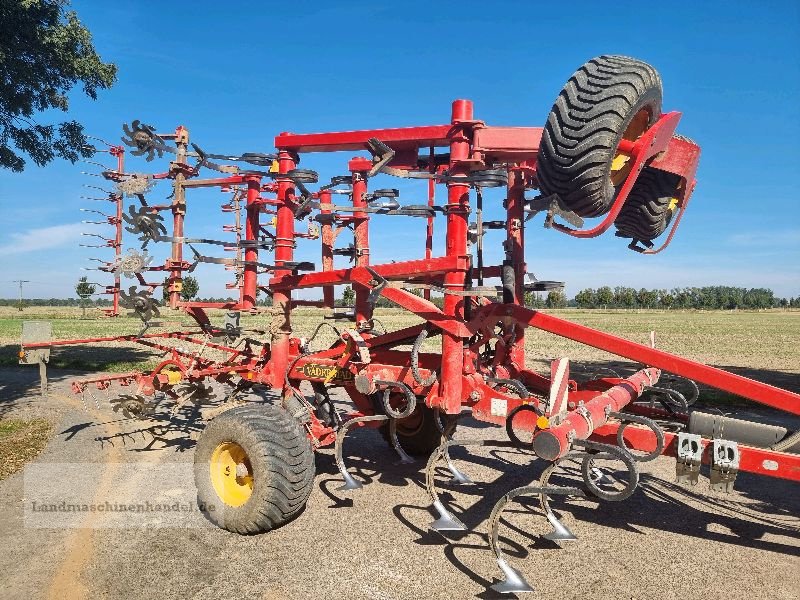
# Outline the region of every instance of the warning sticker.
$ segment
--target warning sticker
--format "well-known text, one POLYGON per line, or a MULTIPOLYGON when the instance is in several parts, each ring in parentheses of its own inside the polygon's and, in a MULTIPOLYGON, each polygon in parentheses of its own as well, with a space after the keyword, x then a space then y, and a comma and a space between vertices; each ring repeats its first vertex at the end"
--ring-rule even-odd
POLYGON ((491 403, 490 412, 492 416, 506 417, 508 404, 507 400, 499 398, 492 398, 491 403))

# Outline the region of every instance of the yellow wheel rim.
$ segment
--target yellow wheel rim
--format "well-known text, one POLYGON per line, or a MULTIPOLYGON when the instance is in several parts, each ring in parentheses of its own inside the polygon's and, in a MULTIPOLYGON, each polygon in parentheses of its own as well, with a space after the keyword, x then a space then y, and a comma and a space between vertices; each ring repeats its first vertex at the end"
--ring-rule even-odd
POLYGON ((222 502, 231 507, 237 507, 246 503, 252 494, 253 484, 252 468, 247 454, 242 447, 233 442, 223 442, 216 447, 212 454, 210 462, 210 476, 213 487, 222 502))
MULTIPOLYGON (((630 162, 631 156, 618 150, 611 162, 610 177, 614 186, 617 187, 623 183, 629 174, 632 165, 630 162)), ((645 109, 641 109, 634 117, 631 121, 623 134, 622 139, 632 142, 636 141, 644 134, 648 127, 650 120, 650 113, 645 109)))

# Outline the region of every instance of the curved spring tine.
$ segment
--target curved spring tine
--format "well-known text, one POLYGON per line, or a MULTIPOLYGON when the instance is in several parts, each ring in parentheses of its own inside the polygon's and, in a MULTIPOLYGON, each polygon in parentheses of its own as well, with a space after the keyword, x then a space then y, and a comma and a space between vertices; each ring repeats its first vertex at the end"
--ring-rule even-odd
MULTIPOLYGON (((448 469, 452 475, 451 483, 461 485, 472 484, 473 482, 470 478, 456 467, 449 453, 449 447, 445 446, 443 452, 443 457, 446 463, 448 469)), ((435 422, 437 427, 442 435, 442 442, 448 441, 452 441, 452 436, 456 426, 456 419, 445 428, 439 416, 439 412, 437 409, 435 417, 435 422)), ((458 419, 462 415, 458 415, 458 419)))
POLYGON ((338 469, 344 480, 344 484, 336 489, 340 491, 360 489, 364 486, 352 477, 349 473, 345 465, 343 457, 343 444, 345 436, 351 427, 359 423, 374 421, 388 420, 389 418, 385 415, 371 415, 348 420, 338 431, 335 443, 335 461, 338 469))
MULTIPOLYGON (((558 519, 549 504, 549 499, 547 493, 540 493, 540 503, 548 521, 553 527, 553 531, 543 536, 546 539, 552 541, 576 541, 578 537, 558 519)), ((585 453, 571 453, 561 459, 553 463, 545 469, 540 477, 539 483, 539 487, 543 489, 548 488, 549 478, 555 470, 563 461, 575 458, 579 455, 584 457, 585 453)), ((578 491, 575 495, 583 496, 584 492, 575 487, 578 491)))
POLYGON ((392 446, 399 456, 400 458, 399 464, 411 464, 415 462, 403 449, 397 437, 397 419, 390 419, 389 430, 390 439, 392 446))
POLYGON ((502 512, 507 504, 516 497, 525 494, 534 494, 544 498, 550 495, 584 495, 579 488, 559 487, 549 487, 538 485, 534 486, 525 486, 514 489, 503 496, 494 506, 490 518, 490 546, 495 555, 498 566, 506 578, 490 588, 499 593, 517 593, 534 592, 533 588, 527 582, 520 572, 509 564, 499 545, 499 526, 502 512))
POLYGON ((429 525, 429 529, 440 532, 443 531, 467 531, 466 526, 456 517, 451 514, 443 505, 435 488, 434 473, 435 465, 439 458, 443 457, 447 447, 451 442, 444 438, 442 444, 431 454, 426 467, 426 490, 439 517, 429 525))

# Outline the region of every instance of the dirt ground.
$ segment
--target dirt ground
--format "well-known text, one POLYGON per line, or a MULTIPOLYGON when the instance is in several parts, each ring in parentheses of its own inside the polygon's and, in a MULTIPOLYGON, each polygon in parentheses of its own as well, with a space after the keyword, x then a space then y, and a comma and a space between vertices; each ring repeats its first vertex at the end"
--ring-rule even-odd
MULTIPOLYGON (((426 529, 433 517, 424 488, 424 461, 402 466, 374 430, 358 430, 347 438, 345 453, 353 474, 366 485, 358 492, 337 491, 341 481, 330 448, 318 453, 316 485, 305 511, 291 523, 265 535, 243 537, 215 528, 197 510, 138 525, 133 515, 47 515, 30 509, 38 494, 72 486, 94 502, 159 499, 192 502, 193 420, 183 419, 170 429, 127 419, 111 410, 107 401, 81 403, 69 393, 70 372, 53 372, 49 398, 39 397, 37 369, 0 369, 1 416, 48 419, 55 423, 54 438, 34 463, 0 483, 0 598, 369 598, 382 599, 499 597, 488 588, 500 575, 488 546, 487 521, 492 506, 505 492, 536 479, 541 468, 526 455, 506 450, 453 451, 459 465, 477 483, 461 486, 448 485, 443 469, 438 478, 444 501, 471 531, 444 537, 426 529), (174 479, 164 488, 158 474, 167 472, 174 479)), ((642 465, 641 486, 631 498, 618 504, 579 499, 554 502, 557 513, 580 539, 562 548, 540 537, 550 530, 534 499, 525 497, 506 512, 501 532, 502 547, 542 598, 654 598, 700 597, 710 599, 797 598, 800 587, 800 498, 795 484, 740 473, 733 495, 709 492, 706 477, 693 489, 676 486, 673 459, 662 458, 642 465)), ((467 420, 456 437, 502 438, 502 430, 467 420)))

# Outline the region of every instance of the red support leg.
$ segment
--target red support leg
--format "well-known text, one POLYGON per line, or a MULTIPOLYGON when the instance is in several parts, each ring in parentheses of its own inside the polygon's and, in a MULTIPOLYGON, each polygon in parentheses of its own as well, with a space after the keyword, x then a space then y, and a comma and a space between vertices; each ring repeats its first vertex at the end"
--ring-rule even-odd
MULTIPOLYGON (((464 356, 463 340, 443 330, 442 335, 441 397, 439 402, 446 412, 452 414, 460 412, 462 400, 462 379, 464 356)), ((447 257, 467 257, 467 239, 469 199, 469 184, 450 181, 448 186, 446 250, 447 257)), ((473 106, 470 100, 455 100, 452 106, 452 128, 450 138, 450 176, 466 176, 469 172, 469 168, 465 160, 469 158, 470 140, 465 134, 460 122, 473 120, 473 106)), ((459 320, 464 320, 464 301, 462 297, 445 293, 443 313, 459 320)), ((444 288, 451 290, 463 290, 466 282, 466 270, 451 270, 444 275, 444 288)))
MULTIPOLYGON (((260 230, 260 207, 257 203, 260 191, 260 179, 256 177, 247 177, 247 184, 245 240, 253 243, 258 239, 260 230)), ((256 305, 257 289, 257 267, 253 264, 245 264, 243 271, 243 285, 241 289, 241 307, 246 310, 252 308, 256 305)), ((258 262, 258 249, 247 245, 244 253, 245 261, 252 262, 258 262)))
MULTIPOLYGON (((285 374, 288 367, 289 347, 289 340, 291 333, 290 313, 291 291, 287 289, 274 291, 271 327, 271 344, 270 377, 273 388, 282 389, 284 385, 285 374)), ((294 212, 291 204, 295 195, 294 183, 288 178, 278 178, 275 253, 275 261, 279 267, 284 261, 293 261, 294 237, 294 212)), ((284 174, 294 169, 296 164, 292 154, 287 151, 280 151, 278 160, 280 173, 284 174)), ((289 275, 291 270, 278 268, 274 273, 275 277, 289 275)))

